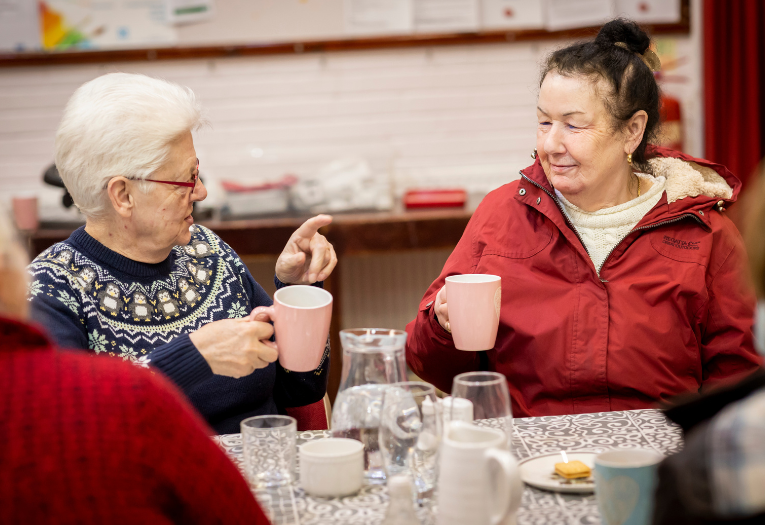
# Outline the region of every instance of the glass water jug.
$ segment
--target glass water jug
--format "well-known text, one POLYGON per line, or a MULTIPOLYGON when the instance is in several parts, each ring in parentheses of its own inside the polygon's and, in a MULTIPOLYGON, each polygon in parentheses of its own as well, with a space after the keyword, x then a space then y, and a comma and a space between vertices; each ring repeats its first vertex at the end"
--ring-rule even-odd
POLYGON ((332 413, 332 433, 334 437, 347 437, 361 441, 365 447, 365 476, 368 483, 385 483, 384 465, 378 442, 378 430, 384 389, 390 384, 406 381, 405 344, 406 332, 399 330, 370 328, 342 330, 340 336, 343 349, 343 358, 341 382, 332 413))

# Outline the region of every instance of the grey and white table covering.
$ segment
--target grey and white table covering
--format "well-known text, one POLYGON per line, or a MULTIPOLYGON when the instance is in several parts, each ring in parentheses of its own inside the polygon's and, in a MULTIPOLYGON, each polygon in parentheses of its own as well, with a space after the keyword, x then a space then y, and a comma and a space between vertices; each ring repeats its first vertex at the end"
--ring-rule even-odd
MULTIPOLYGON (((680 428, 669 422, 659 410, 626 411, 514 419, 513 453, 520 459, 561 451, 586 450, 595 451, 623 447, 640 447, 652 449, 664 454, 672 454, 683 448, 680 428)), ((343 498, 318 498, 307 496, 298 486, 266 491, 256 491, 255 495, 276 525, 361 525, 381 523, 389 500, 385 486, 367 486, 355 495, 343 498)), ((599 524, 600 520, 594 496, 561 494, 526 487, 517 520, 519 525, 535 525, 558 524, 572 525, 599 524)), ((240 433, 214 437, 239 467, 243 469, 242 442, 240 433)), ((298 432, 298 445, 307 441, 330 436, 328 431, 298 432)), ((433 522, 432 517, 424 516, 423 523, 433 522)))

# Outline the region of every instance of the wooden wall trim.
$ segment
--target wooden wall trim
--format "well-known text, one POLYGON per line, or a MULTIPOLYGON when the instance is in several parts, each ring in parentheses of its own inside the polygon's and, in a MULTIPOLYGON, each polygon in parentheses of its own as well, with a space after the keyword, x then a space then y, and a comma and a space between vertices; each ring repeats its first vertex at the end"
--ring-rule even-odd
MULTIPOLYGON (((14 67, 142 61, 192 59, 209 59, 233 57, 367 50, 372 49, 482 44, 560 39, 572 39, 593 37, 597 32, 598 26, 578 29, 555 31, 541 29, 510 31, 489 31, 473 33, 456 33, 378 37, 295 42, 281 42, 189 47, 165 47, 93 51, 78 51, 15 53, 0 53, 0 68, 14 67)), ((690 34, 690 0, 681 0, 681 22, 670 24, 641 25, 653 35, 668 34, 690 34)))

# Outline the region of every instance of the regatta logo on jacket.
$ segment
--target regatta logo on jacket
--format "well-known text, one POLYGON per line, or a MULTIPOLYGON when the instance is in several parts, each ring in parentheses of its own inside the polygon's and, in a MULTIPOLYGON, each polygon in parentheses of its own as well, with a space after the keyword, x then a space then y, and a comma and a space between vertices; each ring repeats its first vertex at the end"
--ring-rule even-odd
POLYGON ((663 244, 676 248, 686 250, 699 250, 700 241, 685 241, 681 240, 665 235, 663 239, 663 244))

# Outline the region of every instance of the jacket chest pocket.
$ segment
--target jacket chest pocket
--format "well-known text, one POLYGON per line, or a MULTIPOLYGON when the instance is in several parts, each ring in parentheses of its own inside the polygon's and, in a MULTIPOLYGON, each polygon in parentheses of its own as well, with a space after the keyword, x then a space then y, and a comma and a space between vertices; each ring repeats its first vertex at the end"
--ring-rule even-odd
POLYGON ((652 247, 657 253, 674 261, 706 265, 707 261, 707 257, 710 247, 707 243, 711 242, 705 236, 701 237, 694 235, 689 235, 687 230, 665 229, 658 229, 648 233, 648 237, 652 247))
POLYGON ((488 256, 496 256, 514 259, 524 259, 532 257, 546 248, 551 242, 553 235, 553 226, 549 221, 545 220, 531 224, 527 224, 502 232, 488 232, 485 246, 480 255, 481 257, 488 256))

